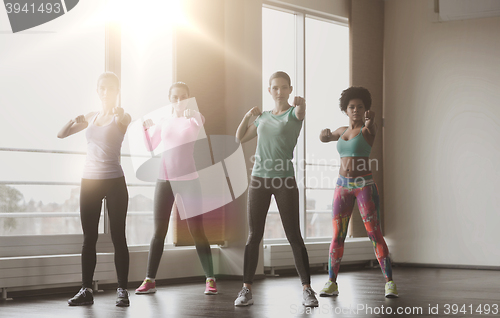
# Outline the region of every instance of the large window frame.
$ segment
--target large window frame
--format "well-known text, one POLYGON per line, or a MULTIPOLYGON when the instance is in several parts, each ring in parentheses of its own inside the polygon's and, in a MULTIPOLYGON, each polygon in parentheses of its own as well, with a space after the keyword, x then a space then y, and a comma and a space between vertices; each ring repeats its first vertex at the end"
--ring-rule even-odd
MULTIPOLYGON (((19 242, 14 255, 6 255, 9 256, 29 256, 59 254, 77 254, 81 252, 81 246, 73 244, 83 235, 80 233, 76 234, 32 235, 3 236, 9 242, 19 242), (54 241, 55 236, 59 242, 68 242, 54 247, 49 243, 54 241), (35 250, 33 246, 39 246, 35 250)), ((105 67, 103 71, 113 71, 121 80, 121 28, 120 24, 108 22, 105 26, 105 50, 104 54, 105 62, 105 67)), ((105 200, 103 200, 101 214, 103 225, 103 232, 99 234, 99 239, 96 246, 97 252, 112 252, 111 238, 108 215, 105 200)), ((10 212, 0 213, 0 218, 10 218, 15 217, 19 218, 70 217, 79 217, 81 212, 22 212, 10 212)), ((0 180, 0 184, 10 186, 20 185, 23 186, 80 186, 80 181, 68 182, 0 180)), ((54 155, 67 155, 86 156, 86 152, 23 148, 18 148, 0 147, 0 152, 43 153, 54 155)), ((153 216, 153 211, 128 211, 127 216, 153 216)), ((127 182, 127 187, 150 187, 153 193, 155 184, 151 183, 134 183, 127 182)), ((129 246, 129 251, 143 251, 149 249, 149 243, 129 246)), ((128 153, 122 153, 120 158, 129 158, 136 155, 128 153)), ((166 249, 172 248, 173 244, 166 244, 166 249)), ((175 63, 174 59, 171 63, 175 63)))
MULTIPOLYGON (((306 89, 306 18, 310 18, 349 27, 348 20, 349 19, 315 11, 311 11, 296 7, 263 0, 263 8, 271 9, 293 14, 295 19, 295 83, 293 84, 294 96, 303 96, 307 102, 306 89)), ((308 237, 306 228, 307 222, 307 204, 306 193, 308 189, 321 190, 332 190, 325 188, 306 187, 306 166, 326 166, 323 164, 311 163, 306 161, 306 138, 307 110, 306 112, 306 118, 303 123, 303 127, 299 136, 294 154, 295 175, 297 180, 304 180, 304 182, 297 182, 299 193, 299 213, 300 229, 306 243, 323 242, 327 242, 331 241, 331 237, 308 237)), ((265 245, 287 243, 287 238, 264 238, 265 245)), ((340 168, 340 164, 336 165, 325 165, 329 167, 340 168)), ((278 213, 278 211, 271 211, 270 209, 269 213, 278 213)), ((325 213, 330 213, 330 211, 325 211, 325 213)))

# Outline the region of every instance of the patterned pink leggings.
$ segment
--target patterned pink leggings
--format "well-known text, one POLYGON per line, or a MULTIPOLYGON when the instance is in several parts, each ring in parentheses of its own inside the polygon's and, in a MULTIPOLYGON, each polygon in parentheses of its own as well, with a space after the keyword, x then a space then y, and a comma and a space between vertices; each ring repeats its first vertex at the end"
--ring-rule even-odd
POLYGON ((392 279, 392 270, 389 252, 381 231, 380 216, 380 209, 378 189, 372 178, 371 174, 365 176, 354 178, 347 178, 340 175, 334 192, 333 207, 333 237, 329 251, 329 279, 335 282, 336 280, 344 250, 344 243, 347 232, 348 223, 352 213, 355 201, 357 200, 359 209, 368 235, 374 246, 375 253, 384 276, 390 280, 392 279))

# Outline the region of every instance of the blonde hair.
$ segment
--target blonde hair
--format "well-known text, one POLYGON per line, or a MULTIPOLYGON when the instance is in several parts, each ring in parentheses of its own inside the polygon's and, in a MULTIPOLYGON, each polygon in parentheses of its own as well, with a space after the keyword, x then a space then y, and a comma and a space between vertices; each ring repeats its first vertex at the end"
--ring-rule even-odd
POLYGON ((107 71, 103 73, 98 77, 97 85, 99 85, 100 81, 103 79, 110 79, 114 80, 117 85, 117 88, 120 89, 120 81, 118 77, 114 72, 107 71))

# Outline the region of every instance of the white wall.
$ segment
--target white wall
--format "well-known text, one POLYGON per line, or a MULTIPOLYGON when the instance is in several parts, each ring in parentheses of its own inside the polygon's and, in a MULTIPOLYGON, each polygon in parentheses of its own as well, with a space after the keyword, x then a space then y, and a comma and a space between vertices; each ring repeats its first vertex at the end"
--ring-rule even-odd
POLYGON ((385 126, 384 131, 385 227, 390 250, 395 262, 489 266, 499 266, 500 260, 499 240, 500 208, 498 202, 498 190, 500 151, 500 36, 500 17, 438 23, 432 23, 432 1, 414 1, 386 0, 385 5, 385 82, 384 105, 385 126))

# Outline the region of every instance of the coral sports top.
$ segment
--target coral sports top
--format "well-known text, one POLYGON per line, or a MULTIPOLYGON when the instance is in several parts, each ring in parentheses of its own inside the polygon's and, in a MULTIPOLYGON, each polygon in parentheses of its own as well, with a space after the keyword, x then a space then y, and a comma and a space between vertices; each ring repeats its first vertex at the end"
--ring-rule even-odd
POLYGON ((346 130, 342 134, 338 140, 337 145, 337 149, 339 153, 341 158, 344 157, 369 157, 372 148, 365 139, 362 133, 362 128, 365 126, 363 125, 358 135, 351 139, 346 141, 342 137, 346 130))

